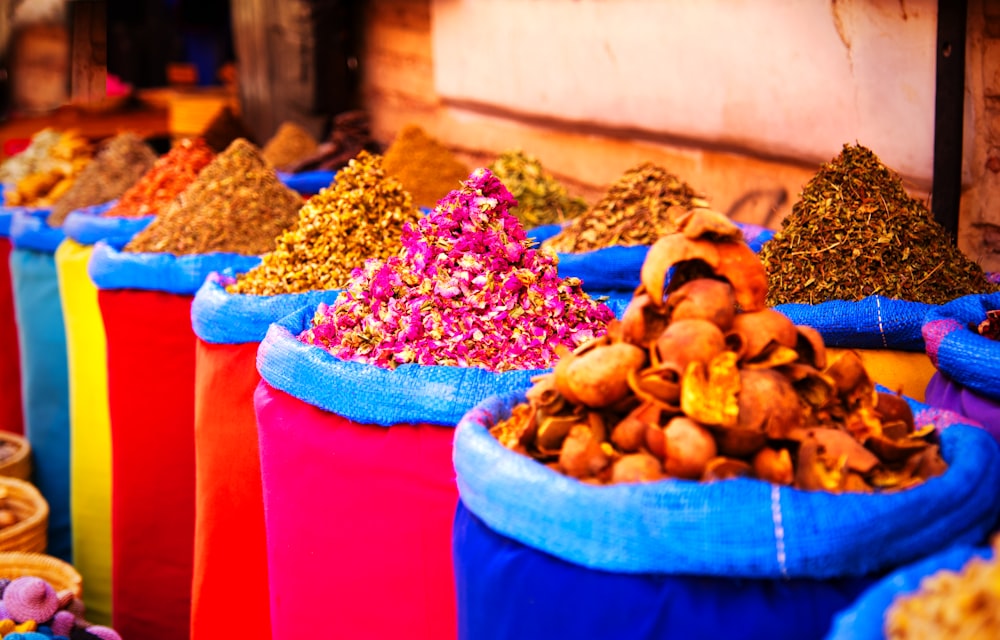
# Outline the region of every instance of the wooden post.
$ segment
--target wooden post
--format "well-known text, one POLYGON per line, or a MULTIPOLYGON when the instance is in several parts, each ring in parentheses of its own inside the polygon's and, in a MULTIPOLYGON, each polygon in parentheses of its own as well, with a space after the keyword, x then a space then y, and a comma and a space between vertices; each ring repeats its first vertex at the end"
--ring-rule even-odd
POLYGON ((107 62, 107 0, 71 0, 68 6, 70 19, 71 57, 70 92, 71 103, 89 104, 102 100, 106 94, 107 62))
POLYGON ((242 117, 258 140, 267 141, 284 121, 294 121, 320 139, 325 133, 324 128, 333 115, 356 107, 356 92, 350 82, 349 60, 353 55, 353 42, 340 36, 345 31, 352 31, 356 3, 349 0, 240 0, 231 4, 234 44, 237 60, 242 117))

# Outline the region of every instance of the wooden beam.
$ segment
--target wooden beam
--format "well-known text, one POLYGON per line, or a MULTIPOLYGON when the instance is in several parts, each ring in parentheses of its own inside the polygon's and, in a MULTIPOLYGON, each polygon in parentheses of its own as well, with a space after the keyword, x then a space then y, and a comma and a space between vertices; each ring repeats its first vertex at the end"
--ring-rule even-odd
POLYGON ((71 0, 68 6, 70 19, 71 57, 70 97, 72 102, 78 104, 89 104, 102 101, 106 95, 107 61, 107 0, 71 0))

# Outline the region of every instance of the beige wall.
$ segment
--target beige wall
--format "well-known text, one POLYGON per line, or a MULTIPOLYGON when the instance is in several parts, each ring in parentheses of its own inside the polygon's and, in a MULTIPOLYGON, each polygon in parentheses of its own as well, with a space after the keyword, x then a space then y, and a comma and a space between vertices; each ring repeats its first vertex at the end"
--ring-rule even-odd
MULTIPOLYGON (((933 151, 935 6, 934 0, 844 0, 803 2, 726 0, 618 0, 611 2, 596 0, 374 0, 369 4, 363 53, 365 102, 372 114, 375 134, 387 144, 403 124, 417 122, 473 164, 485 164, 506 148, 519 147, 535 154, 576 192, 593 201, 627 169, 643 161, 657 162, 708 194, 716 208, 738 220, 776 227, 820 162, 831 159, 847 141, 866 144, 903 177, 918 198, 929 192, 933 151)), ((1000 157, 1000 104, 1000 69, 989 52, 985 16, 998 0, 971 0, 967 92, 967 136, 961 233, 963 248, 991 270, 1000 270, 1000 184, 987 167, 988 157, 1000 157), (995 77, 996 99, 984 94, 984 76, 995 77)))

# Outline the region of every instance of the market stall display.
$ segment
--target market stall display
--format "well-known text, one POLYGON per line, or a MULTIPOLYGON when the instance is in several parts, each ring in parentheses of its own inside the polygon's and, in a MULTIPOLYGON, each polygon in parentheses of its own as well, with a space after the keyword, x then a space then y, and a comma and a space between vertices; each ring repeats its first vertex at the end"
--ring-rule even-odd
POLYGON ((279 236, 272 251, 263 255, 260 265, 237 275, 213 274, 198 291, 192 304, 192 325, 196 336, 195 403, 195 446, 196 492, 192 638, 214 638, 222 634, 253 635, 271 627, 259 446, 252 397, 260 378, 256 366, 256 351, 270 324, 303 307, 315 308, 319 303, 333 303, 352 270, 371 257, 386 258, 399 251, 402 224, 416 222, 418 215, 409 196, 395 179, 385 176, 379 158, 363 151, 338 173, 335 184, 310 200, 299 210, 297 223, 279 236), (229 613, 236 607, 249 611, 235 621, 229 613), (244 585, 240 590, 232 590, 234 581, 244 585))
POLYGON ((455 523, 455 549, 461 638, 548 637, 559 627, 578 637, 647 637, 650 629, 692 637, 822 637, 833 614, 864 584, 945 544, 982 541, 1000 516, 1000 498, 994 488, 1000 469, 1000 448, 986 433, 955 416, 875 388, 857 358, 828 359, 818 334, 765 307, 766 277, 762 266, 725 217, 696 209, 680 222, 680 230, 657 241, 643 266, 642 282, 620 321, 606 335, 562 356, 552 373, 536 377, 531 389, 486 400, 465 415, 456 430, 454 461, 462 506, 455 523), (563 594, 581 584, 591 587, 593 605, 585 609, 537 600, 537 592, 563 594), (623 588, 635 594, 628 606, 618 606, 623 588))
POLYGON ((509 210, 514 200, 492 173, 479 169, 414 225, 403 228, 402 252, 385 260, 372 260, 354 274, 334 303, 297 311, 270 327, 257 355, 262 380, 254 398, 260 442, 274 638, 291 638, 314 629, 310 613, 320 607, 332 614, 330 632, 343 636, 447 638, 455 636, 455 604, 449 540, 456 499, 450 455, 454 424, 465 410, 487 395, 524 387, 553 356, 557 343, 571 347, 603 331, 613 311, 582 293, 577 282, 557 277, 552 253, 535 249, 509 210), (393 616, 380 615, 385 602, 393 602, 393 616), (327 487, 320 496, 309 487, 327 487))
POLYGON ((87 270, 98 289, 98 302, 107 340, 108 390, 112 445, 112 606, 114 626, 125 636, 159 639, 186 637, 191 633, 191 588, 193 576, 195 497, 194 417, 195 337, 191 327, 191 303, 194 295, 211 272, 244 271, 254 267, 276 236, 294 221, 301 199, 281 184, 274 173, 251 144, 239 139, 210 162, 182 194, 119 252, 103 241, 96 244, 87 270), (135 371, 146 370, 155 362, 155 377, 135 376, 135 371))

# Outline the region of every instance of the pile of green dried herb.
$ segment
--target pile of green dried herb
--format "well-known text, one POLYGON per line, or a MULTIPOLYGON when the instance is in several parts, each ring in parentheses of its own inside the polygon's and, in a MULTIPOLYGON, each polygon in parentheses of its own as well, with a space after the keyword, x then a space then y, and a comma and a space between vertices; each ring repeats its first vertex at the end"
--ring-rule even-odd
POLYGON ((542 225, 560 223, 578 216, 587 209, 587 204, 582 198, 569 196, 565 187, 543 167, 538 159, 520 150, 508 150, 499 156, 488 168, 498 178, 502 181, 518 203, 511 211, 526 229, 531 229, 542 225))
POLYGON ((651 245, 660 237, 678 230, 674 220, 679 208, 682 213, 690 208, 707 207, 708 202, 688 184, 664 169, 651 163, 644 163, 626 172, 593 208, 569 222, 561 232, 542 243, 560 253, 580 253, 613 246, 628 246, 651 245))
POLYGON ((112 138, 102 146, 92 160, 82 170, 66 194, 55 203, 47 220, 48 224, 53 227, 61 226, 70 212, 86 207, 104 203, 120 197, 142 177, 156 162, 157 156, 151 147, 139 136, 132 132, 124 132, 112 138))
POLYGON ((760 255, 769 277, 768 304, 797 303, 815 304, 830 300, 857 301, 872 295, 940 305, 963 295, 997 290, 997 286, 989 282, 981 267, 963 253, 920 201, 906 193, 899 175, 889 170, 872 151, 860 145, 845 145, 841 153, 830 162, 822 165, 818 173, 808 182, 774 238, 764 244, 760 255))
POLYGON ((300 196, 280 182, 273 168, 261 157, 259 149, 245 139, 237 139, 223 152, 219 154, 199 173, 197 178, 145 229, 134 237, 124 249, 129 252, 171 253, 177 255, 222 252, 246 255, 260 255, 272 249, 278 236, 295 222, 302 200, 300 196))

